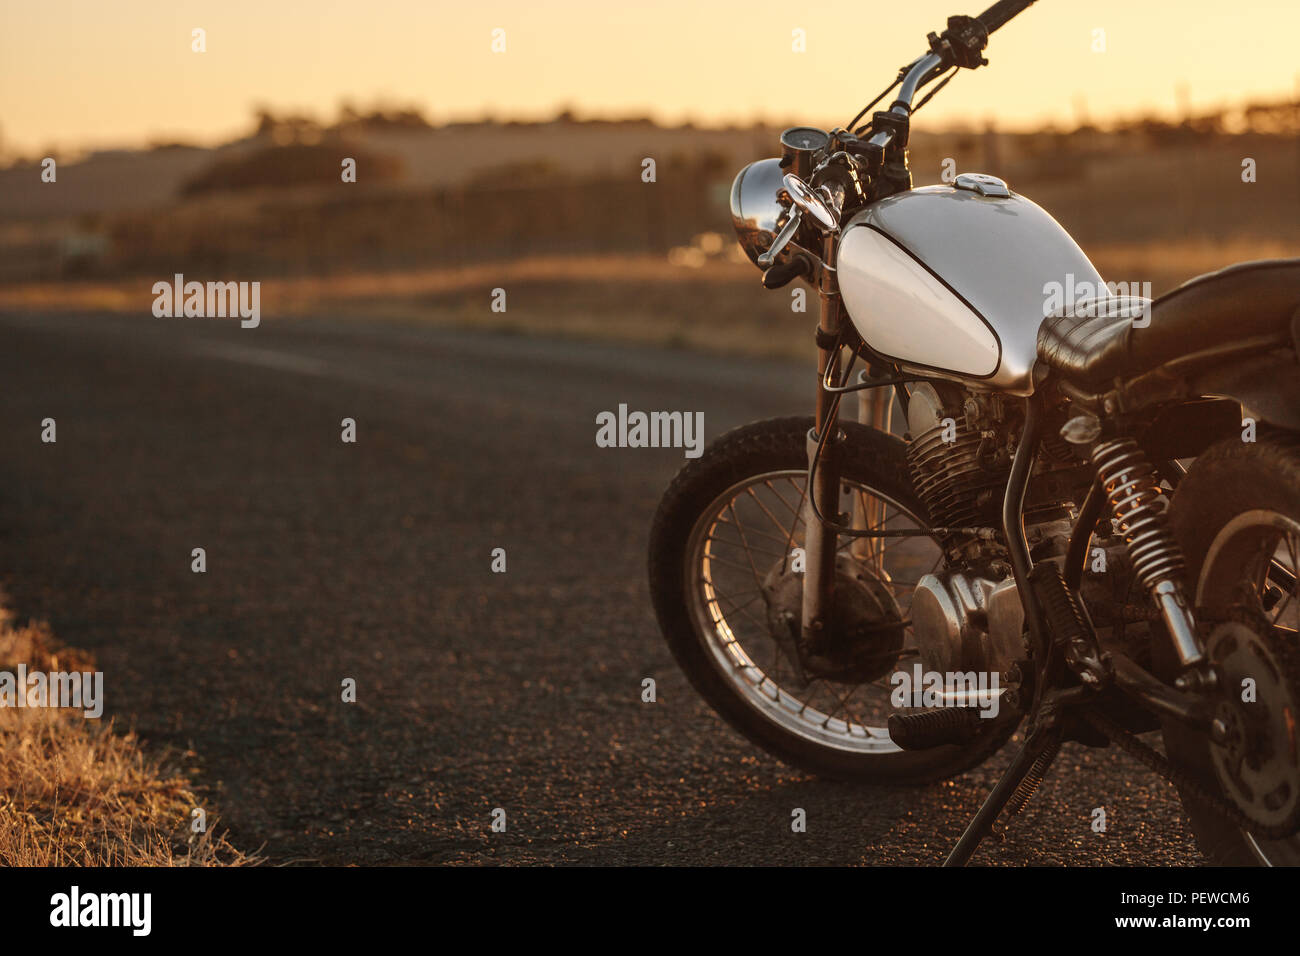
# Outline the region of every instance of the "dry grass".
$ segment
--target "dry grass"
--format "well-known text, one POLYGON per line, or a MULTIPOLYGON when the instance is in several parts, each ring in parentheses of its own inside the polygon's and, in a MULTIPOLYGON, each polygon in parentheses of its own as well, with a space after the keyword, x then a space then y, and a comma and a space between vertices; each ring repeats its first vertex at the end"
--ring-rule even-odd
MULTIPOLYGON (((206 833, 190 833, 190 811, 202 804, 183 775, 166 761, 145 755, 135 735, 116 733, 111 722, 86 720, 80 710, 0 708, 0 866, 215 866, 256 864, 259 859, 236 850, 216 828, 216 818, 209 809, 206 833)), ((94 670, 88 655, 72 650, 55 650, 52 638, 44 625, 17 626, 9 612, 0 608, 0 669, 12 672, 21 661, 31 670, 94 670)))
MULTIPOLYGON (((323 316, 406 321, 516 333, 692 348, 722 353, 776 356, 811 355, 811 330, 815 321, 815 295, 810 295, 812 313, 791 315, 788 293, 765 293, 754 266, 717 257, 701 267, 672 262, 662 255, 540 256, 492 263, 383 273, 365 272, 261 280, 262 322, 297 316, 323 316), (508 309, 503 313, 490 310, 492 289, 500 287, 508 291, 508 309)), ((26 311, 63 310, 116 312, 151 319, 151 279, 74 282, 43 282, 0 285, 0 310, 26 311)))

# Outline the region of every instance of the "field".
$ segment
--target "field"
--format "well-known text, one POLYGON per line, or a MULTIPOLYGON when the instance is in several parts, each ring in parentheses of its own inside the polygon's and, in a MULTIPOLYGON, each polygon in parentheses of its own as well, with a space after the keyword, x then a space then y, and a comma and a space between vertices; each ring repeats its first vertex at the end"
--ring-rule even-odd
MULTIPOLYGON (((662 129, 647 123, 582 123, 559 119, 550 123, 427 128, 386 124, 319 129, 265 122, 259 133, 214 151, 175 146, 90 156, 61 165, 57 183, 40 183, 37 166, 19 163, 0 171, 0 308, 86 308, 149 315, 151 283, 179 272, 192 279, 260 279, 266 318, 308 313, 387 318, 770 355, 805 355, 810 322, 790 312, 787 294, 766 295, 732 241, 726 198, 731 177, 742 163, 771 152, 777 129, 662 129), (339 155, 359 156, 358 183, 341 183, 336 172, 339 155), (488 308, 495 287, 509 292, 505 313, 488 308), (642 158, 656 158, 655 182, 642 182, 642 158)), ((1111 281, 1150 282, 1157 295, 1195 275, 1246 259, 1300 255, 1300 139, 1293 134, 1229 133, 1174 127, 1070 134, 916 133, 911 156, 916 184, 938 182, 944 169, 993 171, 1057 216, 1111 281), (1256 182, 1242 181, 1245 160, 1254 161, 1256 182)))

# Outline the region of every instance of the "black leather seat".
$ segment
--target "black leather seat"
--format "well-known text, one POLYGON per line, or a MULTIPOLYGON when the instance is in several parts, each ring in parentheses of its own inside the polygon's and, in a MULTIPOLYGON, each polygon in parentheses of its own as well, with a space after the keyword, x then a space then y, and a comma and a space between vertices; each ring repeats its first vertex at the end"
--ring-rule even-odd
POLYGON ((1195 278, 1149 304, 1149 315, 1142 314, 1149 300, 1122 296, 1077 303, 1071 308, 1046 319, 1038 331, 1037 347, 1040 360, 1067 381, 1096 393, 1110 389, 1118 379, 1133 378, 1176 358, 1232 345, 1257 343, 1260 348, 1276 347, 1292 340, 1291 322, 1300 314, 1300 258, 1246 262, 1195 278))

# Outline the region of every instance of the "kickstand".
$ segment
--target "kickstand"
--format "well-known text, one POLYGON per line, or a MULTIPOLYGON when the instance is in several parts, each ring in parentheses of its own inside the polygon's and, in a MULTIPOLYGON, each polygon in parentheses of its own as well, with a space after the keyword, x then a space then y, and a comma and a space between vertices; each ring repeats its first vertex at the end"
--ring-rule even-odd
POLYGON ((964 866, 984 839, 989 836, 999 835, 994 830, 994 823, 1005 806, 1016 793, 1022 782, 1033 768, 1041 775, 1059 748, 1062 732, 1054 710, 1049 717, 1031 730, 1022 747, 978 811, 945 861, 943 866, 964 866), (1041 766, 1036 767, 1042 757, 1046 757, 1041 766))

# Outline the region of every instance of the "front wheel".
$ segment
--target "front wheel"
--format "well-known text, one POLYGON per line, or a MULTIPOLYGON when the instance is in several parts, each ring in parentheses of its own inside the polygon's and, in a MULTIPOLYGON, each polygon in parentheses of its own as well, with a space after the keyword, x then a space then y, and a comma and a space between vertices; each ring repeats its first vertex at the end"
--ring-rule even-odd
MULTIPOLYGON (((804 540, 803 504, 806 486, 806 438, 814 423, 810 417, 760 421, 725 434, 675 477, 656 514, 650 540, 649 578, 658 621, 669 647, 693 686, 720 715, 751 740, 788 764, 823 776, 877 782, 913 783, 948 777, 984 761, 1011 735, 1016 721, 995 717, 971 744, 903 752, 890 738, 885 724, 891 710, 889 677, 897 650, 906 653, 911 631, 907 613, 917 580, 942 567, 943 551, 928 535, 873 539, 868 546, 841 536, 837 551, 837 607, 850 602, 866 621, 860 633, 876 635, 861 640, 817 674, 806 673, 772 621, 773 602, 800 589, 789 573, 804 540)), ((844 422, 840 510, 865 515, 873 527, 889 530, 927 528, 926 514, 909 481, 903 442, 858 424, 844 422)))

